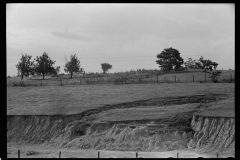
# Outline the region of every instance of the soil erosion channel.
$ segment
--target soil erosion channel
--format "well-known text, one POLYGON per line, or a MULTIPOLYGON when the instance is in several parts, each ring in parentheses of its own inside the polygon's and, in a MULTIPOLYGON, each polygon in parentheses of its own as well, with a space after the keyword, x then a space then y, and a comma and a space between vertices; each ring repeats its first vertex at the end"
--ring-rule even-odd
POLYGON ((209 103, 224 100, 228 98, 225 94, 209 94, 205 95, 199 95, 175 97, 156 98, 152 99, 118 104, 108 105, 73 115, 7 115, 7 141, 20 144, 41 144, 59 147, 90 149, 101 149, 127 151, 166 151, 190 148, 202 148, 208 150, 225 152, 224 151, 235 150, 235 117, 215 117, 203 116, 199 113, 207 107, 209 103))

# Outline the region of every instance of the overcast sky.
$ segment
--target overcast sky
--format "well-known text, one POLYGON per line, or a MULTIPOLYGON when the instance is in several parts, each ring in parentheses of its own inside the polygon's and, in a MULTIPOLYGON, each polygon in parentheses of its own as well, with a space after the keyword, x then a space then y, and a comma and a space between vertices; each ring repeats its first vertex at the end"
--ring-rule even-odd
POLYGON ((156 54, 157 55, 166 48, 172 47, 178 50, 185 62, 189 58, 198 59, 202 56, 218 63, 218 69, 234 69, 235 63, 235 8, 234 4, 152 4, 147 4, 7 4, 6 8, 7 18, 6 16, 7 54, 7 75, 17 75, 17 70, 15 66, 21 58, 21 54, 28 54, 35 58, 47 52, 51 59, 56 61, 55 66, 61 66, 61 73, 64 72, 63 67, 65 60, 65 55, 69 60, 70 54, 76 54, 86 72, 102 72, 100 63, 110 63, 113 67, 110 73, 135 69, 158 69, 156 54))

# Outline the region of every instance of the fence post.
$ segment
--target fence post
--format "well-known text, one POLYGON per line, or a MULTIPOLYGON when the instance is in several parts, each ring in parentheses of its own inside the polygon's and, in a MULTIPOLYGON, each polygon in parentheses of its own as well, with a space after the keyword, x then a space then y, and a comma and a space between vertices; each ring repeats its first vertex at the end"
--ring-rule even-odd
POLYGON ((157 76, 157 84, 158 82, 158 74, 157 76))
POLYGON ((219 158, 218 152, 217 154, 217 158, 219 158))
POLYGON ((20 158, 20 150, 18 150, 18 158, 20 158))
POLYGON ((206 81, 206 70, 205 72, 205 83, 206 81))
POLYGON ((100 152, 98 150, 98 158, 100 158, 100 152))
POLYGON ((122 78, 122 85, 123 83, 123 76, 122 78))
POLYGON ((176 81, 176 75, 175 77, 175 83, 176 81))
POLYGON ((61 158, 61 150, 59 153, 59 158, 61 158))
POLYGON ((136 152, 136 158, 138 158, 138 152, 136 152))
POLYGON ((177 158, 179 158, 179 153, 177 153, 177 158))
POLYGON ((194 81, 194 74, 193 76, 193 83, 194 81))

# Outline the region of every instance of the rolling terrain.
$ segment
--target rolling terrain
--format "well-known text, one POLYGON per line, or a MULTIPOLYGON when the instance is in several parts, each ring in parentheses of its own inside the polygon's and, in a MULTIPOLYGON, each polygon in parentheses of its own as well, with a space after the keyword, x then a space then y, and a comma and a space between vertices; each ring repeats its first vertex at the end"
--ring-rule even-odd
POLYGON ((84 150, 92 152, 97 150, 109 153, 117 157, 121 157, 114 154, 120 151, 136 151, 140 154, 145 152, 164 153, 169 156, 174 151, 181 153, 185 153, 186 155, 212 157, 218 152, 225 156, 227 155, 234 156, 235 152, 235 126, 234 83, 162 83, 158 84, 140 84, 112 85, 104 84, 100 85, 54 86, 30 87, 7 87, 7 134, 9 157, 13 156, 17 152, 11 150, 19 146, 36 146, 35 151, 40 150, 42 146, 50 147, 52 151, 57 150, 66 150, 66 155, 68 151, 84 150))

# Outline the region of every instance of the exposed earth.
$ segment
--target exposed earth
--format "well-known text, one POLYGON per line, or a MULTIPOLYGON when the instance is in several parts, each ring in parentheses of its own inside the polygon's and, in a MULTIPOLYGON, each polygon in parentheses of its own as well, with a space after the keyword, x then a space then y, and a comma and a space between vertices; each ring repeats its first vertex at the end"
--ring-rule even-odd
POLYGON ((125 102, 111 103, 97 107, 93 107, 76 114, 34 115, 17 115, 9 114, 7 117, 7 123, 8 157, 17 157, 17 150, 21 149, 21 157, 52 158, 59 158, 59 151, 62 151, 61 157, 86 157, 97 158, 97 152, 100 151, 102 157, 135 158, 138 151, 138 157, 151 158, 156 157, 160 158, 169 157, 176 157, 178 152, 180 158, 186 157, 190 158, 199 157, 216 157, 218 152, 219 158, 228 156, 235 157, 235 115, 234 94, 229 94, 229 92, 210 92, 208 93, 195 93, 178 96, 165 96, 125 102))

